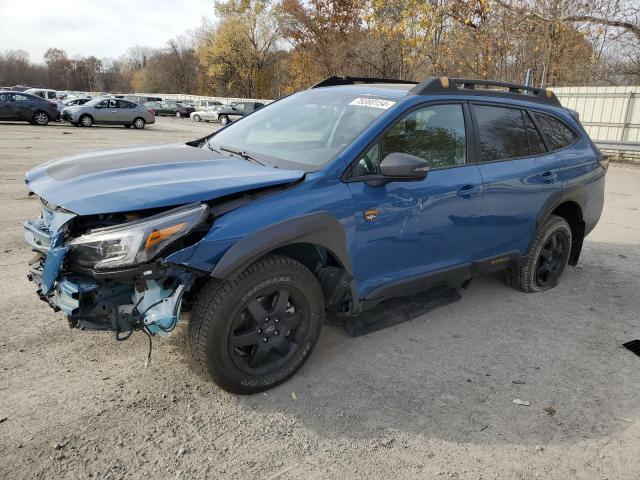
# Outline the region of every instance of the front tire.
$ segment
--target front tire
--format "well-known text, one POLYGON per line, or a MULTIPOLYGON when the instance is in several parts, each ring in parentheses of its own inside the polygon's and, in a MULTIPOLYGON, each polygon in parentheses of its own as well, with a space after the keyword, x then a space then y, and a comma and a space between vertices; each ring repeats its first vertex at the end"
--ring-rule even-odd
POLYGON ((193 116, 193 120, 196 122, 200 122, 201 121, 201 117, 197 114, 193 116))
POLYGON ((42 111, 36 111, 33 115, 32 119, 32 123, 36 125, 43 126, 47 125, 49 123, 50 119, 49 115, 46 112, 42 111))
POLYGON ((229 119, 227 115, 222 115, 219 117, 219 121, 220 125, 225 126, 229 123, 229 119))
POLYGON ((569 259, 572 242, 572 233, 568 222, 563 218, 552 214, 538 231, 531 246, 525 263, 519 266, 510 268, 506 276, 506 283, 513 288, 528 293, 540 292, 555 287, 569 259))
POLYGON ((216 384, 228 392, 239 394, 251 394, 274 387, 294 374, 307 360, 319 337, 324 310, 324 300, 322 291, 315 275, 299 262, 283 255, 271 255, 252 264, 235 279, 226 281, 210 280, 198 295, 189 323, 189 334, 192 351, 198 363, 213 379, 216 384))
POLYGON ((79 120, 79 124, 83 127, 91 127, 93 124, 93 119, 90 115, 86 114, 85 114, 81 116, 79 120))

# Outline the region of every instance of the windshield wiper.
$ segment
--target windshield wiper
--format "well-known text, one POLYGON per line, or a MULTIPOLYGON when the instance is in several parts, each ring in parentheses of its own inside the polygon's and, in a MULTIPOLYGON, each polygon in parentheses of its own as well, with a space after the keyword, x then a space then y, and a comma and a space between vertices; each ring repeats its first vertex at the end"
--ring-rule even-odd
POLYGON ((232 148, 220 145, 218 149, 238 156, 244 159, 258 164, 264 166, 265 164, 261 162, 251 155, 245 151, 232 148))

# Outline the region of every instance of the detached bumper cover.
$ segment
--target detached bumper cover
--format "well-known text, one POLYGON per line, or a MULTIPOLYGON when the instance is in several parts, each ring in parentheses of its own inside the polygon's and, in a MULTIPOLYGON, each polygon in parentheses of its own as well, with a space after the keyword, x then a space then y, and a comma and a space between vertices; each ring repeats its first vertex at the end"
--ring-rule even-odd
POLYGON ((43 255, 32 264, 31 276, 40 286, 41 294, 45 295, 49 294, 57 278, 68 248, 64 246, 64 225, 77 215, 69 212, 56 212, 43 208, 41 218, 35 221, 28 221, 24 224, 26 241, 31 245, 33 249, 43 255))

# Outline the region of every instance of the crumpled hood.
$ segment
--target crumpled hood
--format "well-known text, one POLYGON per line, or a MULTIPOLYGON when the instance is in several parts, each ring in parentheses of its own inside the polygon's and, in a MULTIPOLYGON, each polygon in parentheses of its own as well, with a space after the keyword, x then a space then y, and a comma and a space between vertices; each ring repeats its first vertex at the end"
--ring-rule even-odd
POLYGON ((211 151, 182 144, 134 147, 80 154, 51 161, 33 169, 26 174, 25 181, 31 190, 46 201, 80 215, 121 212, 179 205, 199 201, 206 201, 242 191, 292 182, 304 177, 305 171, 278 169, 266 166, 261 166, 239 158, 225 156, 211 151))

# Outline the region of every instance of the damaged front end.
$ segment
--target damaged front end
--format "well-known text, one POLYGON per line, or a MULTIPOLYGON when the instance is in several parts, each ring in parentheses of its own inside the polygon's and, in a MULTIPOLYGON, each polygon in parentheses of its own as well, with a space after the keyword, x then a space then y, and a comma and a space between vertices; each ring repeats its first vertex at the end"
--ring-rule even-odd
POLYGON ((148 216, 134 213, 82 217, 66 210, 49 205, 44 202, 40 219, 25 222, 25 237, 36 254, 27 277, 38 286, 38 295, 56 311, 61 311, 67 316, 70 327, 88 330, 110 330, 116 332, 116 338, 120 340, 127 338, 137 329, 149 334, 166 334, 174 328, 179 318, 184 294, 188 291, 201 273, 178 265, 168 265, 160 255, 181 248, 209 229, 209 210, 206 204, 196 203, 148 216))

